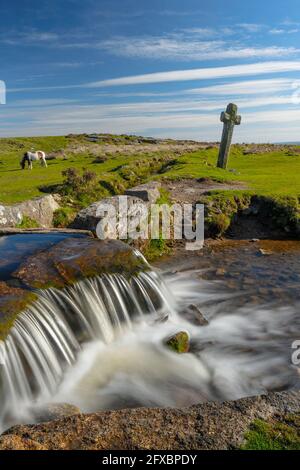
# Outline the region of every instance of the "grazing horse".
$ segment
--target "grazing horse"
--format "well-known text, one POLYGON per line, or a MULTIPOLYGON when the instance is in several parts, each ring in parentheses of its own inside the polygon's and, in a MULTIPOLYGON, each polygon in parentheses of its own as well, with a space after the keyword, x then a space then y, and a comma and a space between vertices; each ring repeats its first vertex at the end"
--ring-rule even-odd
POLYGON ((23 157, 20 163, 22 169, 26 169, 25 168, 26 161, 28 164, 28 168, 32 169, 33 168, 32 163, 34 161, 40 161, 41 165, 47 168, 46 156, 44 152, 42 151, 31 152, 27 151, 29 152, 24 153, 23 157))

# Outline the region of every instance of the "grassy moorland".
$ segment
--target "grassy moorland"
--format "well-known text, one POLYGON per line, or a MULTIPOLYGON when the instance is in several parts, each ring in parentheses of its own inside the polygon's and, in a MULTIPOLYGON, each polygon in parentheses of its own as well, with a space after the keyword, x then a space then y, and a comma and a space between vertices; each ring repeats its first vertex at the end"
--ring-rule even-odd
MULTIPOLYGON (((113 136, 98 143, 89 142, 84 135, 65 137, 52 137, 0 139, 0 203, 12 204, 42 195, 46 192, 54 192, 64 179, 63 172, 69 168, 76 168, 79 172, 83 169, 96 174, 103 184, 99 185, 99 197, 104 193, 120 192, 131 184, 155 174, 170 157, 170 147, 166 141, 163 145, 157 146, 147 142, 140 144, 136 138, 128 136, 113 136), (46 152, 49 157, 47 169, 43 168, 36 162, 33 171, 21 170, 20 161, 23 153, 31 148, 40 149, 46 152)), ((185 147, 183 145, 180 153, 184 152, 185 147)))
POLYGON ((300 219, 300 146, 260 145, 233 145, 228 170, 216 169, 218 147, 214 144, 166 140, 161 141, 131 136, 102 135, 94 141, 85 135, 72 135, 64 137, 49 137, 0 139, 0 204, 12 204, 51 192, 59 193, 62 198, 62 208, 57 215, 56 226, 66 226, 79 209, 100 198, 121 193, 127 188, 154 178, 208 178, 222 182, 243 182, 242 188, 223 191, 211 191, 202 201, 213 207, 208 216, 209 221, 217 226, 216 233, 223 233, 230 222, 233 213, 249 204, 251 197, 258 196, 271 203, 271 207, 282 220, 282 225, 292 222, 298 224, 300 219), (33 171, 21 171, 19 163, 23 153, 32 148, 45 150, 49 157, 47 170, 36 163, 33 171))
POLYGON ((263 153, 263 145, 261 149, 262 153, 256 154, 243 154, 243 146, 236 145, 232 146, 228 168, 227 170, 215 168, 218 150, 214 148, 201 151, 186 155, 180 158, 177 163, 168 173, 168 177, 192 177, 196 178, 203 177, 208 177, 216 179, 220 181, 241 181, 246 183, 252 191, 258 194, 271 195, 271 194, 296 196, 300 196, 300 148, 295 147, 294 152, 287 148, 263 153))

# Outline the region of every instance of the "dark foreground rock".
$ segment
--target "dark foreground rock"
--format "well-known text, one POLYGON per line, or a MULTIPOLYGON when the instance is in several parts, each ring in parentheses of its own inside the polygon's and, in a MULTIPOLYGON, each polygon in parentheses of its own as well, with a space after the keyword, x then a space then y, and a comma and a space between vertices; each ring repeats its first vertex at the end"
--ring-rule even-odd
POLYGON ((0 446, 0 450, 12 450, 10 451, 19 450, 47 450, 47 448, 39 443, 28 438, 23 438, 17 435, 10 435, 0 438, 1 441, 0 446))
POLYGON ((243 444, 245 432, 254 419, 270 419, 275 416, 277 420, 288 413, 300 413, 300 392, 289 392, 275 393, 265 396, 246 398, 231 402, 221 402, 206 403, 182 409, 152 409, 142 408, 100 412, 92 414, 71 416, 60 420, 36 425, 26 425, 16 426, 5 432, 0 438, 0 451, 13 448, 17 450, 33 448, 71 450, 69 449, 96 450, 113 449, 128 450, 143 449, 176 450, 203 449, 229 449, 238 448, 243 444))
POLYGON ((101 240, 89 238, 80 239, 72 238, 68 238, 57 244, 49 249, 33 255, 26 260, 13 275, 29 287, 40 288, 56 287, 61 288, 70 285, 82 279, 105 273, 125 273, 130 274, 135 272, 145 266, 143 260, 137 257, 133 249, 122 241, 116 240, 101 240))

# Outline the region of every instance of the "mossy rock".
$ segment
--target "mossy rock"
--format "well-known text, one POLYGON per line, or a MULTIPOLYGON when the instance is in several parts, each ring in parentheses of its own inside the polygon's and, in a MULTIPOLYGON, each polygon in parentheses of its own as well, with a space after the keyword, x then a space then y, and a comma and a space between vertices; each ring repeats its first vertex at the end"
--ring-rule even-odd
POLYGON ((58 288, 62 289, 86 278, 94 277, 98 275, 118 273, 123 274, 129 277, 142 270, 148 269, 148 265, 130 246, 119 240, 101 240, 90 238, 66 238, 61 242, 47 249, 28 257, 12 276, 20 280, 26 288, 17 288, 0 281, 0 340, 4 340, 8 334, 19 314, 32 304, 39 296, 31 290, 36 289, 58 288))
POLYGON ((22 311, 36 300, 37 296, 32 292, 23 289, 12 287, 5 283, 6 282, 1 281, 0 284, 0 340, 4 340, 12 327, 13 327, 15 321, 20 312, 22 311))
POLYGON ((80 239, 72 238, 68 238, 48 249, 35 254, 27 259, 18 269, 13 275, 29 287, 43 289, 51 287, 62 288, 73 284, 83 279, 88 278, 107 273, 122 273, 130 276, 141 270, 149 269, 143 258, 137 256, 135 252, 130 246, 119 240, 102 240, 90 238, 80 239))
POLYGON ((186 353, 189 351, 190 345, 190 340, 189 335, 188 333, 184 331, 180 331, 165 341, 166 346, 173 351, 180 354, 182 353, 186 353))

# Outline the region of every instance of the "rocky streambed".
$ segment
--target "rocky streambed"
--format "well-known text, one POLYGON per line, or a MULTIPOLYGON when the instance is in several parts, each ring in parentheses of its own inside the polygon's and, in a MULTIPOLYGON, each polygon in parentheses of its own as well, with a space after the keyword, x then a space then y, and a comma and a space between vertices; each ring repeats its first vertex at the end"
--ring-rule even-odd
MULTIPOLYGON (((45 363, 33 362, 41 374, 40 380, 26 383, 34 391, 42 382, 48 361, 57 365, 56 381, 40 394, 33 393, 28 401, 19 401, 19 417, 9 418, 12 395, 3 416, 12 424, 23 423, 6 430, 0 439, 0 449, 222 449, 241 447, 251 424, 257 419, 269 422, 278 421, 287 427, 293 415, 293 424, 300 410, 298 368, 292 361, 292 344, 300 335, 299 301, 300 259, 300 243, 296 241, 243 240, 208 241, 203 251, 188 253, 179 244, 172 256, 159 260, 154 272, 136 251, 120 241, 105 242, 85 237, 57 236, 47 241, 40 234, 39 243, 25 234, 26 242, 10 238, 10 250, 2 240, 4 252, 1 304, 2 339, 13 334, 14 346, 24 328, 41 333, 48 341, 27 342, 22 354, 33 360, 27 349, 52 345, 51 354, 40 354, 45 363), (179 331, 187 331, 190 339, 189 352, 180 354, 166 347, 166 338, 179 331), (65 364, 57 350, 68 355, 71 350, 75 357, 65 364), (54 316, 55 324, 51 323, 43 307, 54 316), (78 319, 80 313, 87 322, 88 330, 78 319), (23 310, 28 311, 26 318, 18 317, 23 310), (43 322, 35 322, 38 315, 43 322), (54 330, 58 319, 59 330, 54 330), (67 402, 71 405, 58 405, 67 402)), ((23 370, 28 370, 29 362, 23 370)))
POLYGON ((212 450, 237 449, 241 447, 245 440, 245 434, 255 418, 269 422, 275 419, 284 423, 288 416, 299 414, 300 392, 284 392, 251 398, 245 398, 238 401, 207 403, 186 408, 174 409, 142 408, 100 412, 92 414, 75 415, 58 420, 37 425, 17 426, 9 430, 0 437, 0 450, 114 450, 118 449, 127 450, 149 449, 168 450, 212 450))

